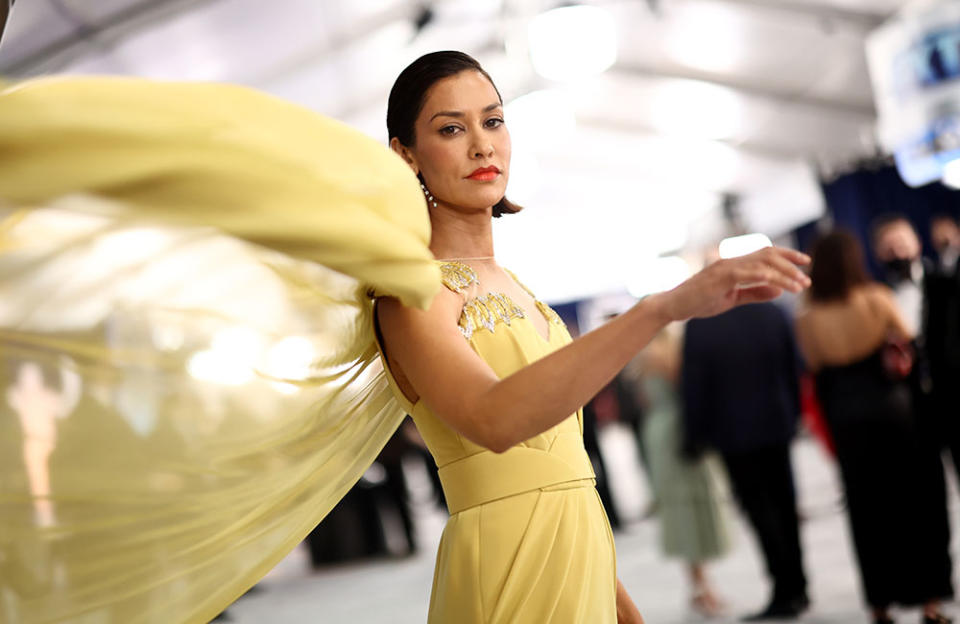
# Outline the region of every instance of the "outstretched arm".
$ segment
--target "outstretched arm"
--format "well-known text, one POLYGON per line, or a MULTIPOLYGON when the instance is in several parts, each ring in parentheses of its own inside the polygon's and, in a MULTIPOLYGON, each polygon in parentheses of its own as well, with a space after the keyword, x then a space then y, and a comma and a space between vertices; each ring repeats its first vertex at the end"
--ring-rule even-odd
POLYGON ((476 443, 499 453, 552 427, 575 412, 615 376, 665 325, 672 321, 717 314, 739 304, 767 300, 780 295, 785 290, 799 292, 809 281, 795 265, 808 263, 808 258, 799 252, 770 248, 748 256, 717 262, 669 292, 650 296, 608 323, 502 380, 469 346, 456 327, 463 301, 455 292, 441 292, 426 311, 405 307, 395 300, 385 298, 377 308, 389 364, 411 400, 422 399, 438 417, 476 443))

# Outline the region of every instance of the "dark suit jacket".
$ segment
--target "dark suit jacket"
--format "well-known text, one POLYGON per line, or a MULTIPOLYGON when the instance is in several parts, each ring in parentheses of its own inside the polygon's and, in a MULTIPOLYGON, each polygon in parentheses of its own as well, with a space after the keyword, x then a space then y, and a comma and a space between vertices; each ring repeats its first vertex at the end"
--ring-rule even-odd
POLYGON ((927 266, 924 281, 924 325, 922 331, 924 349, 922 355, 926 358, 934 394, 943 402, 943 406, 954 416, 957 410, 956 403, 960 395, 960 386, 957 382, 960 377, 960 266, 955 267, 951 272, 927 266))
POLYGON ((794 434, 799 413, 799 383, 800 363, 791 321, 776 304, 763 303, 738 307, 714 318, 692 320, 687 324, 684 344, 682 374, 682 392, 684 403, 685 451, 690 454, 707 445, 725 453, 747 452, 788 443, 794 434))

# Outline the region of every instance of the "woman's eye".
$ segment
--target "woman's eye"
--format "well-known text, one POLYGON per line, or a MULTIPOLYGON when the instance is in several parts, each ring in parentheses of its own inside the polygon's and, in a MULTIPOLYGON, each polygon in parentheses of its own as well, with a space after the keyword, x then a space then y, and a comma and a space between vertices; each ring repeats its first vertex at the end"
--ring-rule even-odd
POLYGON ((491 118, 486 121, 486 126, 489 128, 495 128, 500 126, 504 124, 504 120, 501 118, 491 118))
POLYGON ((448 125, 450 126, 445 126, 440 129, 441 134, 449 136, 457 133, 461 129, 454 125, 448 125))

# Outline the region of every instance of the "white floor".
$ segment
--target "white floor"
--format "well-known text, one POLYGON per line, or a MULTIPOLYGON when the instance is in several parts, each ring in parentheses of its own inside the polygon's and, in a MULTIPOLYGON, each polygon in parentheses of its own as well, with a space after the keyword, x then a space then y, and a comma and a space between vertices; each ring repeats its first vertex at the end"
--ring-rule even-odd
MULTIPOLYGON (((310 572, 305 551, 296 549, 259 586, 229 609, 230 619, 237 624, 316 624, 320 623, 389 624, 425 621, 432 575, 433 560, 444 517, 421 500, 417 510, 422 547, 419 556, 396 561, 380 561, 331 568, 320 572, 310 572)), ((833 465, 812 440, 803 439, 794 446, 794 464, 798 480, 805 561, 813 607, 800 621, 810 624, 853 624, 869 621, 861 607, 858 580, 851 553, 849 536, 833 465)), ((686 608, 688 598, 683 567, 659 556, 656 519, 640 520, 636 517, 645 502, 642 480, 636 476, 635 457, 622 432, 612 430, 602 442, 613 460, 611 470, 639 492, 630 498, 621 486, 615 493, 627 516, 635 519, 617 537, 619 576, 641 609, 648 624, 682 624, 704 621, 686 608)), ((728 623, 762 607, 768 592, 761 561, 751 535, 737 515, 738 544, 731 555, 710 567, 710 574, 729 605, 730 616, 711 621, 728 623)), ((960 529, 955 483, 950 484, 954 533, 960 529)), ((918 611, 903 611, 896 614, 903 622, 919 622, 918 611)), ((411 486, 417 498, 423 496, 424 483, 414 474, 411 486)), ((958 606, 949 604, 946 611, 960 614, 958 606)), ((960 561, 960 555, 954 547, 954 562, 960 561)))

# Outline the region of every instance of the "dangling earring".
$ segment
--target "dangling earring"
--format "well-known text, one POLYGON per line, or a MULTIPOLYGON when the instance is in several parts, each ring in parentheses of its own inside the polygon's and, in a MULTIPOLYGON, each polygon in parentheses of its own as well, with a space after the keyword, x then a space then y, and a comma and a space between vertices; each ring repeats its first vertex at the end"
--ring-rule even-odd
POLYGON ((429 191, 426 187, 424 183, 419 184, 427 197, 427 201, 432 204, 434 208, 437 208, 437 202, 429 191))

